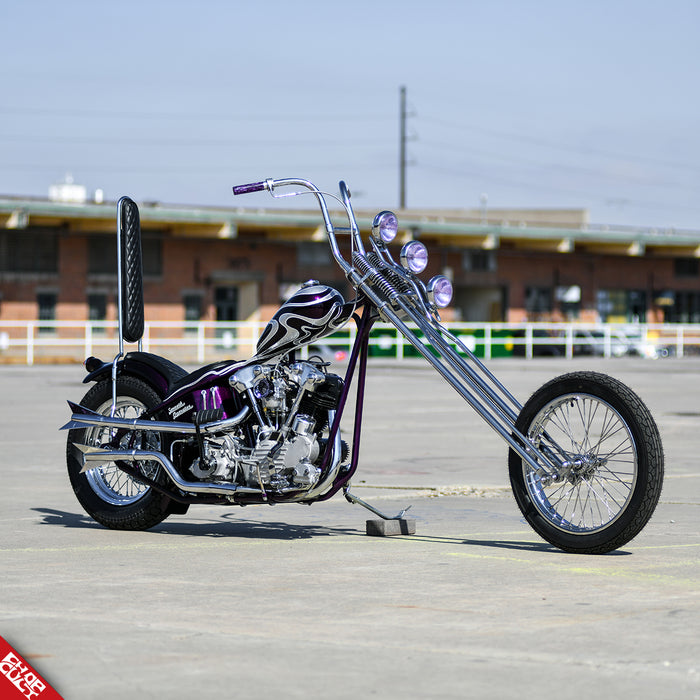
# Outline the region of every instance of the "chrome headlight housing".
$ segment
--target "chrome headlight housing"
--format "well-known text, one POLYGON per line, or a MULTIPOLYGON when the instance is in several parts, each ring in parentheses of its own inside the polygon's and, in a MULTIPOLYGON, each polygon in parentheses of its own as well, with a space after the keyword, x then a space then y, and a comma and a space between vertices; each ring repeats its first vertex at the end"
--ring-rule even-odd
POLYGON ((404 245, 401 251, 400 256, 401 265, 407 270, 415 274, 419 274, 424 271, 427 266, 428 260, 428 253, 424 244, 419 241, 413 241, 408 242, 404 245))
POLYGON ((397 234, 398 230, 398 220, 395 214, 390 211, 382 211, 375 216, 372 226, 372 235, 375 241, 381 245, 385 245, 393 241, 397 234))
POLYGON ((453 294, 453 288, 452 284, 448 278, 440 275, 434 277, 428 282, 427 291, 429 300, 439 308, 444 308, 448 306, 452 300, 453 294))

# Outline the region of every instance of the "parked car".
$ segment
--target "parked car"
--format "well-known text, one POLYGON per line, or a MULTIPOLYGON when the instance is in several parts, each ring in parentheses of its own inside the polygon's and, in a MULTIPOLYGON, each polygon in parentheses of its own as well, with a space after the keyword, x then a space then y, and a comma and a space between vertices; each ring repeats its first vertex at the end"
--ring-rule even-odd
MULTIPOLYGON (((573 346, 573 355, 604 356, 606 353, 606 341, 604 331, 586 330, 579 330, 574 333, 573 346)), ((610 341, 610 355, 614 357, 621 357, 631 353, 632 345, 628 338, 616 332, 611 334, 610 341)))
POLYGON ((347 349, 328 345, 322 345, 313 345, 308 348, 309 357, 318 356, 325 362, 342 362, 347 360, 349 354, 347 349))
MULTIPOLYGON (((653 359, 675 356, 676 352, 675 345, 658 343, 653 341, 645 340, 640 333, 633 331, 627 334, 621 331, 612 331, 610 338, 610 356, 617 357, 628 355, 638 356, 653 359)), ((605 356, 606 347, 605 332, 596 330, 580 330, 575 332, 574 336, 573 355, 582 355, 605 356)))
MULTIPOLYGON (((555 356, 557 357, 565 355, 565 346, 560 337, 550 334, 547 330, 541 329, 532 329, 532 335, 533 341, 532 352, 533 356, 555 356)), ((525 340, 527 332, 523 329, 518 329, 513 332, 512 337, 515 339, 522 339, 522 342, 514 342, 513 347, 513 356, 526 356, 526 352, 527 344, 525 340)))
POLYGON ((654 342, 645 341, 640 337, 628 339, 630 344, 628 354, 654 359, 670 357, 676 355, 676 346, 672 344, 661 344, 654 342))

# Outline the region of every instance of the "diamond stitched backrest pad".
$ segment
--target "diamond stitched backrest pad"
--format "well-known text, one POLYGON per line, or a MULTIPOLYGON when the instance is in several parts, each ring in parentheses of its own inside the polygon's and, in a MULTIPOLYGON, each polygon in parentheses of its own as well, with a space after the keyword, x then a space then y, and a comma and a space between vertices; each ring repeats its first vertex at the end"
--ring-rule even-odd
POLYGON ((143 276, 140 219, 138 207, 134 201, 127 197, 122 197, 119 201, 119 208, 121 259, 121 302, 122 336, 125 342, 138 342, 142 337, 144 330, 143 276))

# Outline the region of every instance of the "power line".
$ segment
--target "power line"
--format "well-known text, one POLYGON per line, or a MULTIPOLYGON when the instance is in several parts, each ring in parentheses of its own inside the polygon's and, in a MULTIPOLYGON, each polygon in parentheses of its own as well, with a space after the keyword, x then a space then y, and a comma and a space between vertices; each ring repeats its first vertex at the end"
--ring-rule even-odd
POLYGON ((26 116, 84 118, 106 117, 120 119, 152 119, 176 121, 185 120, 267 123, 312 122, 367 122, 388 121, 391 117, 368 113, 352 114, 345 112, 340 113, 320 114, 316 112, 308 114, 238 114, 166 111, 162 112, 105 110, 107 109, 72 109, 9 107, 1 107, 0 114, 21 115, 26 116))
MULTIPOLYGON (((526 134, 522 134, 497 130, 472 124, 460 124, 439 118, 431 117, 421 117, 424 121, 444 127, 456 129, 471 136, 475 133, 485 134, 494 137, 577 154, 584 156, 602 156, 607 158, 624 159, 658 166, 687 169, 697 171, 698 167, 694 164, 671 161, 635 154, 616 152, 598 148, 583 148, 549 140, 526 134)), ((452 148, 460 146, 453 144, 452 148)))
POLYGON ((184 138, 134 137, 130 136, 118 137, 91 137, 15 135, 0 134, 0 141, 18 143, 22 142, 60 144, 79 144, 94 145, 98 144, 117 145, 151 145, 156 146, 163 145, 182 146, 186 145, 197 146, 217 146, 227 145, 239 147, 269 145, 295 147, 299 146, 328 145, 386 145, 386 139, 328 138, 310 138, 306 139, 286 138, 275 138, 263 137, 255 139, 245 136, 241 140, 224 138, 184 138))
MULTIPOLYGON (((165 173, 174 175, 180 172, 192 174, 230 173, 234 170, 249 169, 260 169, 260 164, 254 161, 249 164, 237 162, 234 167, 229 164, 223 164, 219 162, 215 164, 194 166, 190 163, 175 163, 156 165, 145 165, 141 162, 136 165, 106 164, 90 164, 70 163, 67 168, 65 161, 59 164, 22 162, 18 163, 0 162, 0 172, 59 172, 63 173, 67 170, 75 172, 97 174, 108 174, 131 173, 138 175, 149 174, 161 174, 165 173)), ((366 168, 371 167, 373 171, 387 170, 390 165, 377 165, 376 161, 371 158, 367 160, 343 161, 341 168, 366 168)), ((338 162, 318 162, 294 163, 294 169, 321 169, 338 171, 338 162)))
MULTIPOLYGON (((567 162, 550 162, 493 151, 487 151, 459 145, 437 142, 427 139, 422 139, 421 143, 435 149, 449 150, 454 154, 458 152, 469 156, 482 157, 494 163, 501 163, 505 166, 516 165, 522 165, 539 170, 563 172, 572 175, 591 176, 615 180, 621 180, 636 186, 665 186, 696 191, 696 186, 691 182, 676 181, 663 183, 659 182, 651 183, 639 182, 630 177, 623 174, 617 174, 608 170, 602 165, 597 167, 578 165, 567 162)), ((477 167, 475 162, 470 162, 470 168, 477 167)))
MULTIPOLYGON (((580 199, 585 198, 594 199, 604 203, 609 203, 611 199, 610 193, 592 192, 575 188, 559 187, 548 184, 535 183, 531 180, 522 180, 500 176, 489 176, 488 182, 508 187, 516 187, 522 190, 533 192, 549 192, 561 195, 561 194, 572 195, 580 199)), ((692 212, 700 211, 700 207, 673 203, 651 201, 647 199, 641 200, 624 197, 624 204, 642 208, 662 208, 692 212)), ((422 163, 421 167, 426 170, 452 176, 459 176, 473 180, 478 180, 479 184, 483 184, 484 178, 481 172, 466 173, 464 169, 426 163, 422 163)))

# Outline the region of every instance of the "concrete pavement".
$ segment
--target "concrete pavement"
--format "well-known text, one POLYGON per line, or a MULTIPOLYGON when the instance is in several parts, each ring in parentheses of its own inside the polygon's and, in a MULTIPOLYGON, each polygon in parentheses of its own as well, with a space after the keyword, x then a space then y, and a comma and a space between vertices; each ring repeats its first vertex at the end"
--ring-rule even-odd
POLYGON ((550 377, 576 368, 600 369, 623 379, 647 401, 662 431, 668 472, 659 508, 645 530, 621 551, 605 556, 568 556, 542 542, 523 521, 508 489, 505 444, 428 368, 419 363, 370 366, 361 462, 353 491, 386 511, 397 511, 410 503, 418 534, 385 539, 364 536, 368 512, 338 497, 322 505, 235 508, 195 507, 146 533, 106 531, 83 514, 64 473, 64 434, 56 429, 69 417, 65 399, 80 399, 84 391, 82 367, 0 367, 2 452, 0 554, 0 633, 67 699, 240 697, 251 698, 480 698, 579 697, 700 698, 700 360, 691 358, 654 361, 624 358, 617 360, 501 360, 489 365, 521 402, 550 377))

